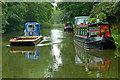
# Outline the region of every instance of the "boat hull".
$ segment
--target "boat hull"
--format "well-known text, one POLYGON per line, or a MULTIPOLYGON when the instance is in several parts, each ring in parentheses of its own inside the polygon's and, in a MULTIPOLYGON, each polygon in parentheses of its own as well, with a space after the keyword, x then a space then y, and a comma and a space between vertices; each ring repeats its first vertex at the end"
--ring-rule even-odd
POLYGON ((71 28, 67 28, 63 30, 66 32, 73 32, 73 29, 71 28))
POLYGON ((97 49, 115 49, 116 47, 114 42, 113 37, 102 37, 104 38, 100 37, 99 39, 91 38, 87 39, 89 38, 83 38, 79 39, 79 38, 75 36, 74 39, 75 37, 74 41, 75 43, 82 46, 86 48, 97 49))
POLYGON ((10 41, 10 46, 35 46, 36 45, 43 40, 43 37, 41 36, 36 39, 31 40, 30 38, 26 40, 22 40, 10 41))

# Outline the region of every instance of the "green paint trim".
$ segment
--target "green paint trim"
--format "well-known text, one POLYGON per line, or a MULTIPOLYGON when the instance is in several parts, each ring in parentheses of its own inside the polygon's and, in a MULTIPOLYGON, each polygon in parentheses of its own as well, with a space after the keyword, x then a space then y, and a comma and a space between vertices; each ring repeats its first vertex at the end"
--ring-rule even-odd
POLYGON ((87 28, 89 27, 85 26, 83 27, 77 27, 77 35, 83 36, 87 36, 87 28))

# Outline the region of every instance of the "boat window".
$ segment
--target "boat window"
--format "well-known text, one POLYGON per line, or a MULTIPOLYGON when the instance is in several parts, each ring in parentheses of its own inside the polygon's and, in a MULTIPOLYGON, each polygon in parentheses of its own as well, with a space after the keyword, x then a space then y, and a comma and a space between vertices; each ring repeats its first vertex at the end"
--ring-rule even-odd
POLYGON ((81 27, 80 30, 79 34, 80 33, 79 35, 81 35, 81 27))
POLYGON ((39 35, 39 25, 38 24, 36 25, 37 29, 37 35, 39 35))
POLYGON ((79 25, 83 24, 83 19, 78 19, 77 21, 77 25, 79 25))
POLYGON ((28 25, 28 31, 35 31, 35 25, 28 25))
POLYGON ((81 30, 80 34, 82 35, 82 27, 81 30))
POLYGON ((87 36, 87 27, 78 27, 77 30, 77 35, 86 36, 87 36))
POLYGON ((78 19, 76 25, 79 25, 88 24, 88 19, 78 19))
POLYGON ((82 35, 84 35, 84 27, 82 30, 82 35))
POLYGON ((87 36, 87 27, 85 30, 85 36, 87 36))

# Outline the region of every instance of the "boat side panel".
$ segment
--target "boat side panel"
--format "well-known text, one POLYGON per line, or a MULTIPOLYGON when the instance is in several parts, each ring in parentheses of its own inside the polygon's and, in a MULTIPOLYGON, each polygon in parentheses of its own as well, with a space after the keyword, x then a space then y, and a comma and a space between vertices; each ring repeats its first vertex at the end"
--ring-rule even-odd
POLYGON ((36 45, 32 42, 12 42, 11 41, 10 46, 34 46, 36 45))
POLYGON ((75 35, 74 39, 75 37, 75 41, 77 45, 82 45, 83 47, 91 49, 91 48, 94 49, 94 48, 97 49, 115 49, 116 47, 114 42, 113 37, 105 37, 100 40, 97 40, 97 38, 94 42, 92 39, 87 39, 80 37, 76 37, 75 35))
POLYGON ((88 25, 80 25, 76 26, 75 32, 75 36, 86 38, 87 38, 87 35, 88 25), (80 30, 85 29, 83 31, 80 30), (82 32, 82 35, 81 33, 82 32), (83 33, 84 33, 84 34, 83 35, 83 33))
POLYGON ((28 41, 21 42, 23 41, 14 42, 12 42, 14 41, 10 42, 10 46, 34 46, 39 43, 39 42, 43 40, 43 37, 40 37, 38 38, 34 41, 30 41, 26 42, 28 41))

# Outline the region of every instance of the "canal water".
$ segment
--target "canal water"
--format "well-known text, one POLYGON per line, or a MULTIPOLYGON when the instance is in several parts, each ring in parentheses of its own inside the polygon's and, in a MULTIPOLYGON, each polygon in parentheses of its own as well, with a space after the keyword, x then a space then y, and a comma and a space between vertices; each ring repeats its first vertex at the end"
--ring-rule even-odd
POLYGON ((118 78, 118 56, 117 58, 114 54, 116 50, 103 50, 89 49, 85 49, 74 42, 74 37, 73 39, 74 33, 68 33, 64 32, 63 28, 54 28, 52 29, 48 28, 44 29, 45 28, 41 29, 42 36, 44 36, 44 40, 39 44, 34 47, 12 47, 8 46, 9 44, 9 39, 14 37, 23 35, 23 33, 15 33, 7 34, 3 35, 2 51, 2 77, 5 78, 118 78))

